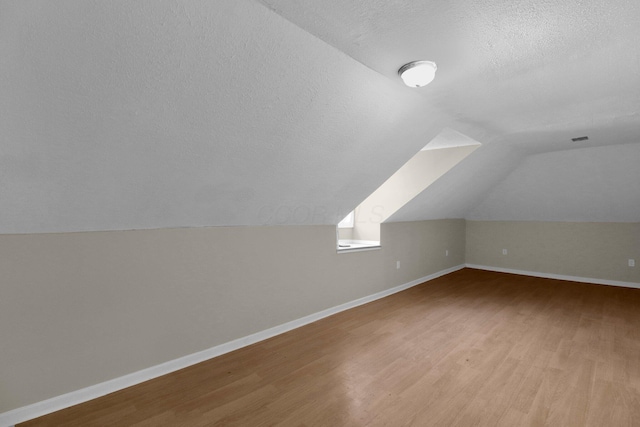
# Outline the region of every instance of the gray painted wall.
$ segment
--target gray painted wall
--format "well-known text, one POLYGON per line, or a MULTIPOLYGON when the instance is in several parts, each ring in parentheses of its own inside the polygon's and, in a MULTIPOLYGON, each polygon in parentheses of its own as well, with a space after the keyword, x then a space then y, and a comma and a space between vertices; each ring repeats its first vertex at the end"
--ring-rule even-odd
POLYGON ((465 224, 463 220, 442 220, 407 223, 382 224, 382 249, 373 251, 341 254, 335 252, 335 226, 236 227, 0 236, 0 269, 3 273, 0 303, 0 413, 79 389, 227 342, 464 263, 465 224), (395 269, 399 259, 402 269, 395 269))
POLYGON ((640 223, 583 223, 511 221, 466 221, 466 263, 544 273, 620 281, 640 283, 640 223), (628 267, 628 259, 636 259, 636 267, 628 267), (502 255, 502 249, 507 249, 508 255, 502 255))
POLYGON ((0 413, 86 387, 236 339, 464 263, 565 275, 640 283, 640 266, 629 268, 626 259, 640 260, 640 223, 586 223, 437 220, 382 224, 382 249, 373 251, 339 254, 335 251, 335 226, 227 227, 0 236, 0 271, 4 272, 0 305, 0 361, 11 369, 0 369, 0 413), (401 269, 396 269, 396 261, 401 261, 401 269))

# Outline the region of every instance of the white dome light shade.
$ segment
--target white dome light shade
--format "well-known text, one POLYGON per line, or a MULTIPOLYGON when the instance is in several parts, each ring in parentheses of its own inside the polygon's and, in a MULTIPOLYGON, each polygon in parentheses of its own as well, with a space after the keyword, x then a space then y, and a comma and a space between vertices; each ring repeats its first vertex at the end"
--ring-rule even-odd
POLYGON ((434 79, 437 68, 436 63, 429 61, 415 61, 404 65, 399 69, 398 73, 406 85, 412 87, 421 87, 427 85, 434 79))

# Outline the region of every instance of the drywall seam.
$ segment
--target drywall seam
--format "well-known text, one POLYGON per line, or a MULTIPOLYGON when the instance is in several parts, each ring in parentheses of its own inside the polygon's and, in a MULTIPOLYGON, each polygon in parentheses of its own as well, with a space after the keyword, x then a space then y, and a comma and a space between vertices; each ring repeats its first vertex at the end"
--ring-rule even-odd
POLYGON ((536 272, 505 268, 471 264, 465 264, 465 267, 475 269, 497 272, 516 274, 528 276, 561 280, 585 283, 623 287, 640 289, 640 283, 619 281, 603 279, 591 278, 556 274, 550 273, 536 272))
POLYGON ((173 372, 281 334, 338 313, 385 297, 423 283, 462 269, 465 265, 461 264, 386 290, 345 303, 238 339, 198 352, 107 381, 0 414, 0 427, 6 427, 38 417, 94 399, 105 395, 173 372))

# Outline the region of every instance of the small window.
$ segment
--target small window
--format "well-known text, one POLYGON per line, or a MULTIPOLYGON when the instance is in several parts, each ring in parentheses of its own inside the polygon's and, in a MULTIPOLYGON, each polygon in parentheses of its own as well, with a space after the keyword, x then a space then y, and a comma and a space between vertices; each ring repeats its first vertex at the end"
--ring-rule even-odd
POLYGON ((338 228, 354 228, 354 211, 352 211, 338 224, 338 228))

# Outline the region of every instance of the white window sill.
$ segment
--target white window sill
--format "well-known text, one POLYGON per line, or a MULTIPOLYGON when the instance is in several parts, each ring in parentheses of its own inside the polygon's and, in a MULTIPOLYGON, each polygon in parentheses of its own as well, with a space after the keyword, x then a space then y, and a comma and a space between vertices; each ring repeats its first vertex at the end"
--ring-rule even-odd
POLYGON ((381 248, 380 241, 351 240, 339 240, 337 250, 338 253, 355 252, 374 250, 377 250, 381 248))

